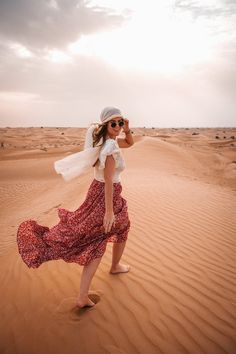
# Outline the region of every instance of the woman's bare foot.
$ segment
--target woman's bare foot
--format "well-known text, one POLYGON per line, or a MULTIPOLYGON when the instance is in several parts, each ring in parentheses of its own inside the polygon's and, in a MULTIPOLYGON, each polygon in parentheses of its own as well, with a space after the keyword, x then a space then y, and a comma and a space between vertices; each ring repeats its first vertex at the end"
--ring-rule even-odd
POLYGON ((90 307, 94 306, 96 304, 90 300, 88 296, 87 297, 79 298, 78 297, 77 303, 78 307, 82 308, 87 306, 90 307))
POLYGON ((111 274, 124 273, 128 272, 130 270, 130 266, 129 265, 119 264, 115 267, 111 267, 110 272, 111 274))

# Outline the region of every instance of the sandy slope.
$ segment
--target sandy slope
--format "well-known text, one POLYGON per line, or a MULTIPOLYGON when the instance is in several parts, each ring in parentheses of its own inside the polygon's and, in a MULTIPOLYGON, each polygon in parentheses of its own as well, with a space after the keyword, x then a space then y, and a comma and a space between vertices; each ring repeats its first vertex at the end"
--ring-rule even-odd
POLYGON ((37 269, 28 269, 19 256, 16 244, 16 231, 18 223, 30 218, 50 227, 58 222, 57 211, 58 206, 73 210, 77 209, 83 200, 93 176, 92 172, 67 184, 52 168, 53 163, 60 155, 38 156, 36 150, 31 157, 19 154, 13 159, 14 150, 7 153, 1 162, 1 217, 0 262, 1 302, 0 353, 77 353, 82 354, 99 353, 164 353, 168 354, 189 353, 236 353, 236 264, 235 260, 236 242, 236 190, 234 164, 231 171, 227 170, 232 158, 230 151, 220 154, 209 146, 209 139, 200 138, 192 145, 178 134, 168 140, 146 137, 139 139, 131 149, 123 150, 127 168, 122 174, 123 196, 127 199, 132 227, 122 261, 131 265, 131 272, 113 276, 108 273, 110 265, 112 245, 107 245, 107 250, 92 282, 91 298, 98 303, 93 309, 78 310, 73 306, 78 292, 82 267, 59 260, 46 263, 37 269))

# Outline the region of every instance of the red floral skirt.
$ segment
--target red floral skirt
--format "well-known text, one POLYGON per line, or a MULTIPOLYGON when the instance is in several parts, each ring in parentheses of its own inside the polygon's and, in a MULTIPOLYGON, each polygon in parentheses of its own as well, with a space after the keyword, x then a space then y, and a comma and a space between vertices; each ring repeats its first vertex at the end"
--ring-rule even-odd
POLYGON ((106 249, 107 242, 123 242, 127 240, 128 234, 130 227, 130 221, 128 216, 127 203, 125 199, 121 196, 122 188, 121 183, 113 183, 113 208, 115 216, 115 221, 109 233, 105 233, 103 225, 103 220, 105 212, 105 183, 94 179, 91 184, 87 193, 85 200, 77 210, 71 211, 62 208, 58 208, 59 223, 51 228, 37 224, 35 220, 28 220, 24 221, 19 225, 17 233, 17 242, 19 252, 23 260, 29 268, 38 268, 41 264, 50 260, 62 259, 67 262, 74 262, 83 265, 87 265, 96 258, 102 257, 106 249))

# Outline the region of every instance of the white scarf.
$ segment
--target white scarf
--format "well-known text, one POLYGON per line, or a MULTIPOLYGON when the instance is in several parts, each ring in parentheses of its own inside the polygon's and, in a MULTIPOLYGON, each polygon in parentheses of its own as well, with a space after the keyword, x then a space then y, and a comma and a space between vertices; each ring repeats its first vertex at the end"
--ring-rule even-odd
POLYGON ((97 126, 97 124, 92 124, 88 129, 86 133, 85 143, 84 146, 84 150, 70 155, 60 160, 54 162, 54 167, 57 173, 62 175, 62 176, 65 181, 69 181, 87 172, 91 168, 98 158, 101 147, 97 146, 93 147, 93 137, 92 135, 94 130, 97 126))

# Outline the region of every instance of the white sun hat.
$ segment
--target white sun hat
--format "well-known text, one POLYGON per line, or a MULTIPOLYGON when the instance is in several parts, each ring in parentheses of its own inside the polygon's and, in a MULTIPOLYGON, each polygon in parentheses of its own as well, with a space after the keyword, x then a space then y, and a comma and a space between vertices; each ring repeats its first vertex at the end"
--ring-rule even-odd
POLYGON ((120 110, 116 107, 108 106, 110 107, 105 107, 102 111, 100 115, 100 119, 102 123, 105 123, 111 120, 111 119, 119 117, 124 118, 120 110))

